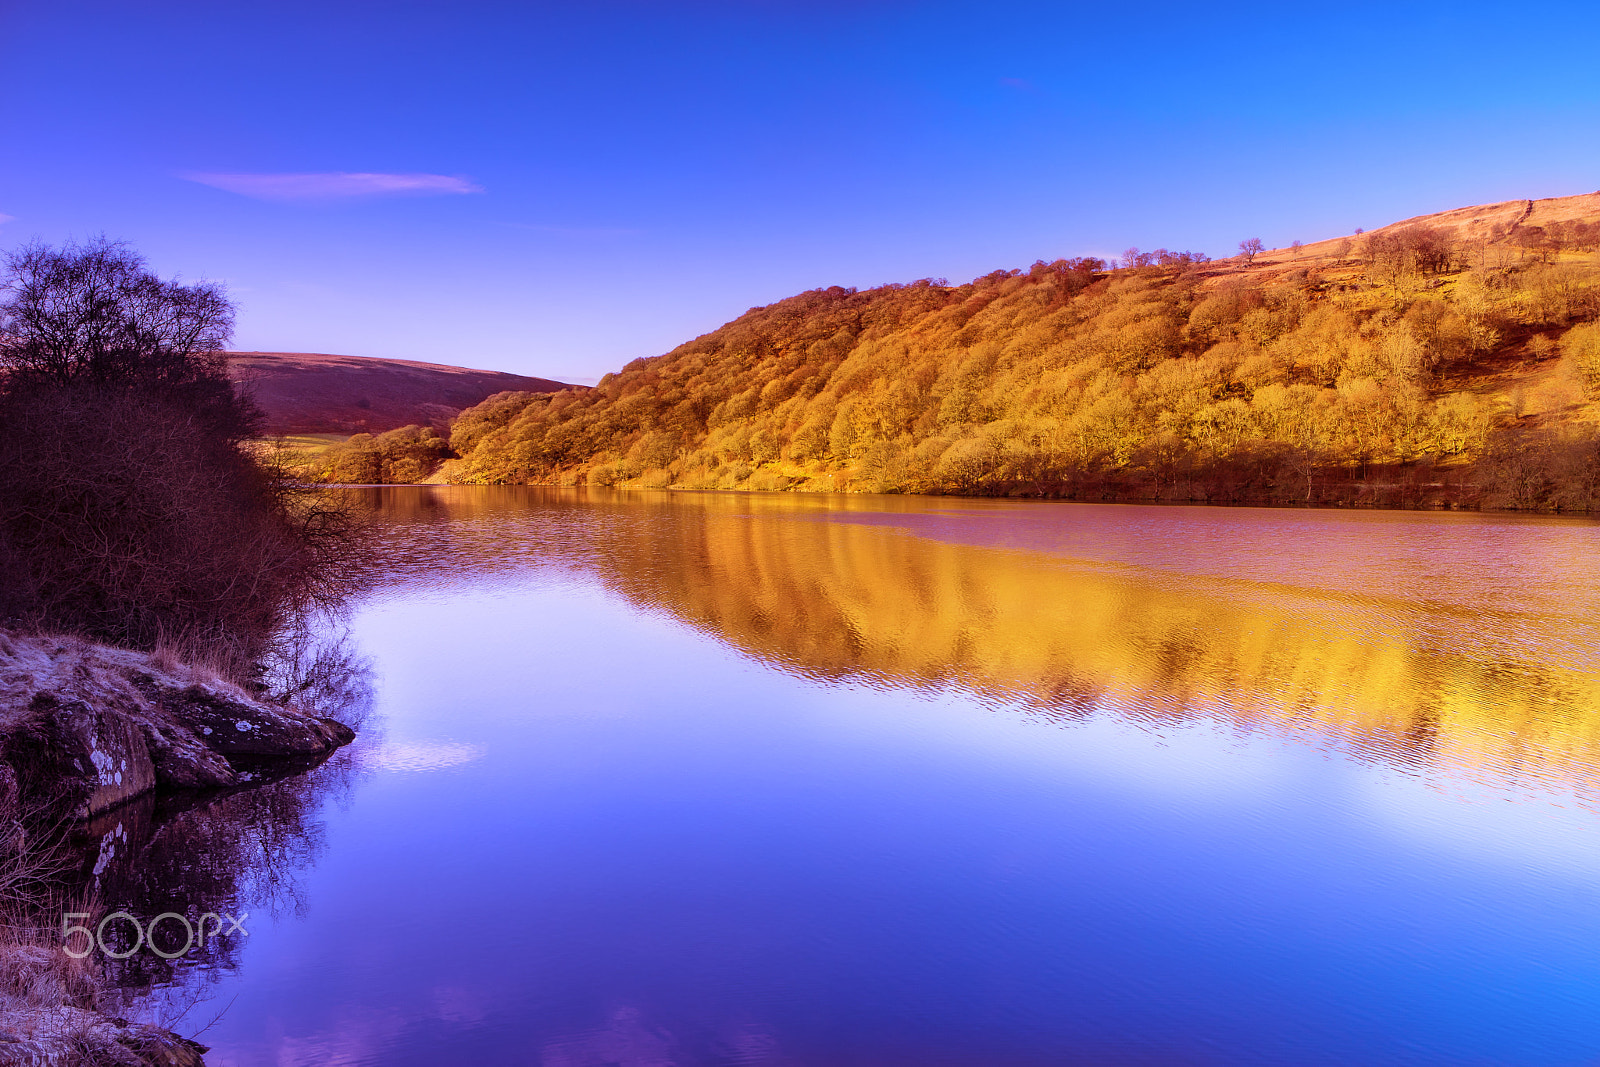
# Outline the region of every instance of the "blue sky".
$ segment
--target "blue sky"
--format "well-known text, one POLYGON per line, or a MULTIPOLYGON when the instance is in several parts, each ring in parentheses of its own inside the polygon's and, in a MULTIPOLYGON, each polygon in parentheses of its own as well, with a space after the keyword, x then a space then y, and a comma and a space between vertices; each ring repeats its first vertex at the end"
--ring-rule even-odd
POLYGON ((0 0, 0 216, 0 247, 102 233, 131 241, 164 273, 226 280, 240 306, 238 347, 398 356, 590 381, 636 356, 658 354, 745 311, 810 287, 973 276, 1068 254, 1114 255, 1130 245, 1230 254, 1241 237, 1307 241, 1464 204, 1600 189, 1600 12, 1595 5, 1016 3, 424 3, 0 0))

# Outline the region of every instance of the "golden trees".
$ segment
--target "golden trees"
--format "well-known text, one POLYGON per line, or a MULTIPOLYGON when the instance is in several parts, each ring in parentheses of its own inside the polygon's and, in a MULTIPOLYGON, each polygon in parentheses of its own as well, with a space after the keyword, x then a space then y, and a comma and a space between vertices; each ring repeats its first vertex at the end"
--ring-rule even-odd
POLYGON ((1600 323, 1587 323, 1572 328, 1563 335, 1560 345, 1565 360, 1575 375, 1583 384, 1587 394, 1591 399, 1600 398, 1600 323))
MULTIPOLYGON (((1375 285, 1355 267, 1321 266, 1245 274, 1236 267, 1207 276, 1198 257, 1151 253, 1147 265, 1107 273, 1097 261, 1038 262, 1027 273, 1001 270, 956 287, 927 281, 868 290, 820 289, 759 309, 658 359, 635 361, 588 393, 494 398, 461 416, 453 437, 464 479, 570 482, 601 466, 624 483, 649 469, 676 485, 834 487, 854 477, 856 487, 888 491, 1064 493, 1092 483, 1115 495, 1157 492, 1226 470, 1233 484, 1262 486, 1287 477, 1304 500, 1320 470, 1361 474, 1425 460, 1457 464, 1480 451, 1500 408, 1461 389, 1479 357, 1552 318, 1587 314, 1600 280, 1562 263, 1503 271, 1463 270, 1461 258, 1438 251, 1435 233, 1405 232, 1374 237, 1373 255, 1404 267, 1405 285, 1375 285)), ((1581 323, 1562 344, 1568 363, 1600 398, 1600 341, 1581 323)))

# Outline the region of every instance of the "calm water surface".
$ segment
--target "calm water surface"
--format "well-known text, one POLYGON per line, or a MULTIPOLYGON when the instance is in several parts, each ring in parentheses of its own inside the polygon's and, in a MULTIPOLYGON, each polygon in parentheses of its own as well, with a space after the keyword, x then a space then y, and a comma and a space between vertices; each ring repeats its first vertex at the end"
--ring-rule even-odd
POLYGON ((376 715, 282 836, 296 843, 237 894, 255 904, 249 937, 228 965, 194 969, 152 996, 205 1032, 213 1064, 759 1065, 1174 1064, 1593 1064, 1600 1061, 1600 525, 1513 517, 1119 507, 882 498, 405 487, 376 493, 394 563, 385 585, 355 608, 352 639, 373 664, 376 715))

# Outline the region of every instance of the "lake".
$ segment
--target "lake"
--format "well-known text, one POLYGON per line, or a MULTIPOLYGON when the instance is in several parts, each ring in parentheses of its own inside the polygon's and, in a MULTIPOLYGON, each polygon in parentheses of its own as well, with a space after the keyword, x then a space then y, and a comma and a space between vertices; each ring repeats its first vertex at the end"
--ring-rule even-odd
MULTIPOLYGON (((373 489, 390 565, 378 587, 351 608, 348 645, 367 661, 371 712, 358 742, 291 792, 236 799, 225 848, 206 838, 234 872, 214 893, 251 916, 227 954, 130 983, 130 998, 213 1046, 211 1065, 484 1065, 1595 1064, 1600 1053, 1600 523, 1497 515, 1206 509, 886 497, 612 492, 511 487, 373 489)), ((183 909, 186 875, 145 876, 145 899, 183 909)), ((198 854, 168 829, 165 850, 198 854)))

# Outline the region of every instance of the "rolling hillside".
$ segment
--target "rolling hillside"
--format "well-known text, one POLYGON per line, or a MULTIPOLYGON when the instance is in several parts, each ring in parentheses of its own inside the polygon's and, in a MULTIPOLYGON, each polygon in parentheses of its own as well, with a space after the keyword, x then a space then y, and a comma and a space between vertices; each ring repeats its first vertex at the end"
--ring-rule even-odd
POLYGON ((1117 263, 1083 257, 994 272, 959 286, 933 279, 866 290, 822 288, 759 308, 658 358, 635 360, 588 392, 500 394, 462 413, 451 431, 457 481, 1026 495, 1094 499, 1592 508, 1600 501, 1600 443, 1595 434, 1600 375, 1600 197, 1596 194, 1456 209, 1345 237, 1215 261, 1188 253, 1127 251, 1117 263))
POLYGON ((412 361, 307 353, 232 352, 228 357, 231 376, 250 390, 268 418, 268 431, 274 434, 333 434, 378 433, 411 425, 432 426, 442 431, 459 412, 507 389, 535 393, 580 387, 528 376, 412 361))

